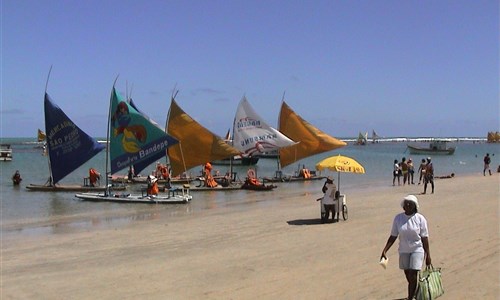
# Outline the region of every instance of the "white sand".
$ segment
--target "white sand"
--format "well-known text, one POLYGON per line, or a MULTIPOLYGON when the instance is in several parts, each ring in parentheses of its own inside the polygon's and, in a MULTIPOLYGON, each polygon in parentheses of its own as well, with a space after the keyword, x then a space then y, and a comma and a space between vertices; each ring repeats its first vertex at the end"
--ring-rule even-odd
MULTIPOLYGON (((187 216, 136 222, 115 228, 38 236, 3 236, 1 248, 1 299, 397 299, 406 297, 406 282, 402 271, 398 269, 397 243, 388 251, 389 263, 385 271, 378 263, 381 251, 388 237, 393 216, 401 211, 399 201, 406 193, 420 193, 422 186, 396 186, 373 190, 348 191, 349 220, 331 224, 319 224, 319 205, 297 189, 297 197, 271 205, 251 205, 243 209, 210 210, 187 216)), ((445 293, 440 299, 496 299, 500 298, 499 175, 492 176, 473 176, 436 180, 436 194, 419 195, 421 210, 428 220, 430 228, 430 246, 434 266, 442 268, 445 293)))

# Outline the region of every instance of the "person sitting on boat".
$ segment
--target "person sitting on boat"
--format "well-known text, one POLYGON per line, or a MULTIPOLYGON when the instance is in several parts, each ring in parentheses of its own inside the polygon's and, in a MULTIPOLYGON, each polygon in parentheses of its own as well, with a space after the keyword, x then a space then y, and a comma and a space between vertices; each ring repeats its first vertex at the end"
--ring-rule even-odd
POLYGON ((247 178, 246 182, 249 184, 254 185, 261 185, 261 182, 256 178, 256 174, 254 170, 254 169, 249 168, 247 172, 247 178))
POLYGON ((210 187, 212 188, 217 186, 217 182, 216 182, 211 174, 212 169, 212 165, 208 162, 204 165, 204 169, 205 185, 206 187, 210 187))
POLYGON ((299 173, 299 177, 306 179, 312 178, 311 177, 310 171, 306 168, 305 169, 305 165, 303 165, 302 168, 299 173))
POLYGON ((154 176, 153 175, 149 175, 147 179, 147 195, 154 195, 154 196, 158 195, 159 191, 159 188, 157 182, 158 179, 154 176))
POLYGON ((16 170, 15 174, 12 176, 12 180, 14 185, 19 185, 22 180, 19 170, 16 170))
POLYGON ((89 177, 90 185, 94 187, 100 185, 96 183, 99 181, 100 181, 100 174, 96 169, 92 168, 90 168, 89 171, 89 177))

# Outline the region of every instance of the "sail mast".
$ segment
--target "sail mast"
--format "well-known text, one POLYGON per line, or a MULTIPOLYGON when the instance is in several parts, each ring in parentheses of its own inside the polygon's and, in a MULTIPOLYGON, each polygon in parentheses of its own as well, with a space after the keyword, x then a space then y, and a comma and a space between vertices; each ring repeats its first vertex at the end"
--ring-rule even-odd
POLYGON ((115 89, 115 85, 119 76, 118 74, 113 84, 113 86, 112 91, 110 96, 108 114, 107 129, 106 144, 107 142, 106 149, 106 169, 105 173, 106 175, 106 179, 105 196, 108 196, 110 192, 109 189, 109 183, 108 174, 110 173, 109 168, 109 155, 111 143, 110 142, 110 127, 112 108, 112 101, 114 96, 113 93, 116 93, 115 89))
MULTIPOLYGON (((281 172, 280 154, 279 148, 277 151, 277 170, 278 170, 276 175, 278 175, 278 172, 281 172)), ((286 89, 283 93, 282 98, 282 107, 284 102, 285 97, 286 89)), ((278 130, 280 130, 279 126, 280 122, 279 118, 278 120, 278 130)))
MULTIPOLYGON (((47 153, 48 161, 49 173, 49 177, 46 183, 47 184, 50 186, 53 186, 53 179, 51 163, 50 156, 50 146, 49 148, 47 144, 47 153)), ((45 98, 47 95, 48 84, 52 68, 52 66, 51 64, 47 77, 45 89, 44 100, 45 102, 45 98)), ((47 132, 47 128, 45 128, 46 133, 47 132)), ((46 112, 44 110, 44 116, 46 112)))

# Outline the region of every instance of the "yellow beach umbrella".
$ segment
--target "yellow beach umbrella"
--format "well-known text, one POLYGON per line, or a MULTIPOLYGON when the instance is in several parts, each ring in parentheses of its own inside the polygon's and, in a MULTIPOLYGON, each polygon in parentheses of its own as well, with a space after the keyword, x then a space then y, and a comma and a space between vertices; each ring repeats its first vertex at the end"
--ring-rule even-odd
POLYGON ((363 166, 358 162, 352 158, 345 156, 339 155, 326 158, 316 164, 316 169, 320 171, 327 169, 338 173, 338 184, 340 190, 340 173, 343 172, 362 174, 364 174, 365 170, 363 166))

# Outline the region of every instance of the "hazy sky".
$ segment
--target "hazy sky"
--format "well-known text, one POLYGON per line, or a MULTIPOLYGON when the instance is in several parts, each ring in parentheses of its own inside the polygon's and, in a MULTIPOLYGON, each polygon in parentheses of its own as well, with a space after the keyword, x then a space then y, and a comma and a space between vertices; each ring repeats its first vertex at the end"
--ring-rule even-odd
POLYGON ((472 136, 485 137, 488 131, 499 130, 499 1, 380 1, 226 0, 222 1, 160 0, 129 1, 103 0, 1 0, 1 137, 35 137, 37 128, 44 129, 43 97, 49 68, 53 66, 47 90, 51 97, 77 125, 92 136, 105 137, 110 92, 115 78, 119 75, 116 87, 123 95, 130 94, 139 108, 160 124, 165 124, 173 88, 178 88, 177 102, 190 115, 213 132, 223 136, 232 125, 237 105, 244 95, 259 114, 272 126, 276 127, 282 97, 301 116, 320 129, 336 137, 355 137, 359 131, 370 132, 374 129, 380 136, 472 136))

